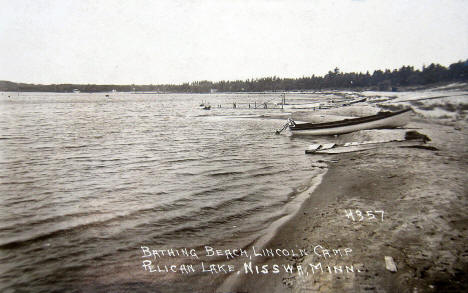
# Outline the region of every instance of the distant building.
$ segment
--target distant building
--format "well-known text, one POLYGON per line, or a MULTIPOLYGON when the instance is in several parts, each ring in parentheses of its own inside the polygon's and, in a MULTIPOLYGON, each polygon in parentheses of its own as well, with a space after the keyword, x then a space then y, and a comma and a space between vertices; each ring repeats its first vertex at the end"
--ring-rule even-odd
POLYGON ((80 93, 80 90, 78 89, 73 89, 73 93, 80 93))
POLYGON ((214 94, 212 93, 216 93, 219 91, 216 89, 212 89, 211 88, 210 93, 214 94))

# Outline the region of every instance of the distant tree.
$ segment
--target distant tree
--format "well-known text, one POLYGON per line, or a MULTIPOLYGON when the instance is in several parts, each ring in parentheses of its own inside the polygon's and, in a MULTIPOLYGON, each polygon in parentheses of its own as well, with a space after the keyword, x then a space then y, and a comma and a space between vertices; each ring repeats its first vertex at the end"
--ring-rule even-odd
POLYGON ((445 67, 441 66, 442 65, 432 63, 432 64, 427 67, 424 67, 422 73, 423 84, 428 84, 437 82, 441 81, 445 81, 447 80, 449 76, 448 71, 445 67))
POLYGON ((449 73, 450 79, 455 80, 468 80, 468 60, 464 61, 460 61, 449 66, 449 73))

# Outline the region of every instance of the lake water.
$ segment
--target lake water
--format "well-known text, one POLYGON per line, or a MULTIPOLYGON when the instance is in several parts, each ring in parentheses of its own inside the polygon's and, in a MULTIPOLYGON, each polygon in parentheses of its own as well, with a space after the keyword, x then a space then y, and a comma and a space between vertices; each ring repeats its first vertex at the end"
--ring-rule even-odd
POLYGON ((141 245, 159 248, 201 247, 208 245, 219 247, 243 247, 265 233, 267 226, 286 213, 284 208, 313 175, 312 158, 303 154, 308 141, 284 135, 274 135, 275 129, 280 129, 286 120, 266 119, 260 115, 287 113, 277 109, 232 109, 232 102, 263 102, 273 99, 280 103, 280 96, 272 94, 179 95, 113 94, 108 98, 102 94, 2 93, 0 101, 0 292, 25 290, 33 292, 78 291, 87 286, 131 281, 145 273, 141 268, 141 245), (202 100, 209 100, 213 108, 208 112, 198 106, 202 100))

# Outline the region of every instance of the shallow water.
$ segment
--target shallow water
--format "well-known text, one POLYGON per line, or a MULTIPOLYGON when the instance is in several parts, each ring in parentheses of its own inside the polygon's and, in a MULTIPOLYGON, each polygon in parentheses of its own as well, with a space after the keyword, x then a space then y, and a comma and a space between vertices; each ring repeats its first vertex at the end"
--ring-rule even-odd
POLYGON ((165 95, 113 94, 109 99, 103 94, 2 93, 0 100, 0 291, 17 290, 46 291, 79 288, 83 279, 105 279, 109 266, 114 271, 133 266, 139 268, 138 250, 141 245, 170 248, 185 247, 200 247, 204 245, 242 247, 260 236, 272 221, 284 214, 283 206, 295 196, 297 188, 310 182, 312 158, 303 155, 307 141, 283 135, 273 135, 284 124, 284 120, 263 119, 257 116, 272 113, 283 113, 278 109, 231 109, 232 101, 253 102, 274 99, 281 101, 280 95, 165 95), (208 97, 213 107, 211 111, 200 110, 199 103, 208 97))

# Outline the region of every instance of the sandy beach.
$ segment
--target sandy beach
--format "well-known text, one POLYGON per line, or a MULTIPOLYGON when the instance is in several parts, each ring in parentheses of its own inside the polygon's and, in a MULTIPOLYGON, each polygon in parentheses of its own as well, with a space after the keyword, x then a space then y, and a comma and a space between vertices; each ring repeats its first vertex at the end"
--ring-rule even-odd
MULTIPOLYGON (((281 228, 266 246, 272 248, 304 250, 309 254, 286 257, 268 257, 256 259, 258 266, 266 265, 270 268, 277 264, 293 265, 293 270, 288 272, 246 274, 231 288, 233 292, 462 292, 468 289, 466 282, 468 270, 468 248, 466 244, 468 233, 466 174, 468 164, 467 145, 468 130, 465 118, 451 119, 447 117, 435 118, 414 115, 406 130, 413 129, 431 138, 429 144, 438 150, 410 148, 386 147, 346 154, 316 156, 317 163, 327 163, 329 169, 320 185, 314 190, 296 215, 281 228), (397 271, 386 269, 386 258, 394 262, 397 271)), ((340 136, 340 141, 352 141, 367 136, 365 132, 340 136)))

